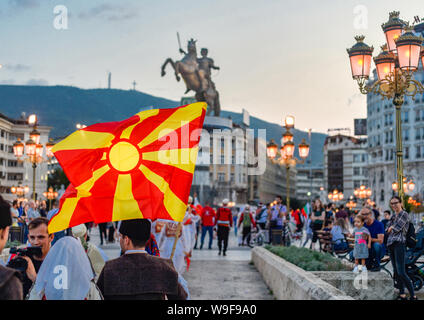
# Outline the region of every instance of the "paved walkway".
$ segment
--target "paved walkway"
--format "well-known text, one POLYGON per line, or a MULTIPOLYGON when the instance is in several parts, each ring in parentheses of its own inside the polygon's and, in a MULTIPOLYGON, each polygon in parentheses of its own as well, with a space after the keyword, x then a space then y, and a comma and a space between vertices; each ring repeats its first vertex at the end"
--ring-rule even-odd
POLYGON ((251 249, 247 247, 239 247, 233 231, 229 239, 229 248, 227 252, 227 256, 218 255, 217 243, 214 239, 213 249, 193 250, 192 259, 189 271, 184 274, 184 278, 187 280, 192 300, 200 299, 233 300, 269 300, 274 298, 254 265, 250 263, 251 257, 251 249))

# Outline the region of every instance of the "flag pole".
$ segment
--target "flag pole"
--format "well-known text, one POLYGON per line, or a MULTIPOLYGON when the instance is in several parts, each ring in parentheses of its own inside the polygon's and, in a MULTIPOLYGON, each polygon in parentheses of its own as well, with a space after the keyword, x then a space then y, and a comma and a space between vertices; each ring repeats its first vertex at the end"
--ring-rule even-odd
POLYGON ((174 255, 178 239, 179 238, 182 227, 182 222, 179 222, 177 228, 176 234, 173 246, 170 258, 172 260, 174 255))

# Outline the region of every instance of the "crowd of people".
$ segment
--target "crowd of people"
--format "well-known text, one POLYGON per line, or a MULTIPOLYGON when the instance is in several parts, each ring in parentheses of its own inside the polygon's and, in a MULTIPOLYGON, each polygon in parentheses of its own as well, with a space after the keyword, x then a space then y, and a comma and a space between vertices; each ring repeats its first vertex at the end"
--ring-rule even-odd
POLYGON ((227 256, 230 231, 234 227, 235 235, 239 237, 239 245, 252 246, 252 235, 262 231, 267 243, 284 244, 282 234, 286 231, 301 235, 299 245, 315 250, 321 250, 320 233, 330 232, 334 251, 349 250, 348 238, 354 242, 354 248, 349 252, 355 264, 353 272, 381 271, 381 258, 386 254, 390 256, 395 276, 399 285, 399 299, 406 300, 405 287, 408 291, 411 299, 416 299, 412 283, 405 270, 405 256, 408 227, 410 223, 409 214, 403 209, 401 200, 395 196, 390 201, 391 211, 386 210, 382 215, 376 206, 364 205, 359 211, 353 211, 329 202, 325 206, 318 198, 311 206, 288 211, 281 197, 277 196, 273 203, 241 206, 238 210, 225 199, 220 207, 214 209, 209 202, 202 206, 190 196, 183 221, 135 219, 99 224, 100 243, 119 241, 122 255, 117 259, 109 260, 102 250, 90 241, 89 236, 93 223, 82 224, 55 234, 48 234, 48 221, 59 211, 56 204, 48 212, 45 203, 32 201, 24 203, 13 202, 11 206, 0 198, 0 254, 9 238, 9 226, 21 226, 25 235, 23 243, 29 245, 11 253, 6 267, 0 265, 0 299, 25 299, 39 300, 62 299, 189 299, 190 293, 182 274, 190 268, 190 260, 194 249, 203 250, 206 240, 208 250, 213 249, 213 242, 217 239, 218 255, 227 256), (66 277, 60 278, 62 270, 58 266, 66 266, 66 277), (157 272, 161 272, 160 281, 150 281, 158 276, 157 272))

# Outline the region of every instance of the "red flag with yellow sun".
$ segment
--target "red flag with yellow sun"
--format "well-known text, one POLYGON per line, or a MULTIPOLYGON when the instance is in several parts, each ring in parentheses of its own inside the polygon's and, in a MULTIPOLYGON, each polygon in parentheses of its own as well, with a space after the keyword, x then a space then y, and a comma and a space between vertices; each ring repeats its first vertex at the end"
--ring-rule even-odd
POLYGON ((180 221, 184 218, 197 157, 198 145, 206 111, 206 103, 200 102, 172 109, 156 109, 143 111, 126 120, 114 122, 95 124, 75 132, 54 146, 52 151, 71 183, 61 198, 59 211, 49 222, 49 234, 83 223, 92 221, 98 223, 138 218, 165 219, 180 221))

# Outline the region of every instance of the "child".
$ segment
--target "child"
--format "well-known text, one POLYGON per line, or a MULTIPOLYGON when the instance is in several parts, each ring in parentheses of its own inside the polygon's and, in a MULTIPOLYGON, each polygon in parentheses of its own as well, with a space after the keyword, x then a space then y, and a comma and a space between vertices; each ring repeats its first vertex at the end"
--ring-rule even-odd
POLYGON ((353 270, 354 273, 358 273, 360 271, 366 272, 367 270, 365 265, 365 261, 368 257, 369 253, 368 249, 371 248, 371 237, 368 229, 364 227, 364 217, 358 214, 354 219, 354 224, 355 228, 353 230, 353 235, 355 239, 354 249, 353 251, 353 255, 355 259, 355 266, 353 270), (363 266, 358 266, 360 258, 361 260, 361 265, 363 266))

